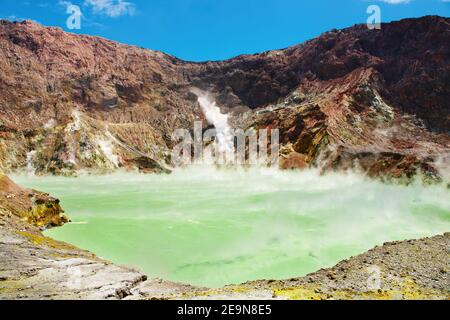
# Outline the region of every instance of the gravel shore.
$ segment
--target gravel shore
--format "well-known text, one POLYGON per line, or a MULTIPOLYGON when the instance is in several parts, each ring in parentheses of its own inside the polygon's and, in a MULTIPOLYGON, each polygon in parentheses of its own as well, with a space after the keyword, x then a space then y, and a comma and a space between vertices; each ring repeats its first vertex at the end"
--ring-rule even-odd
POLYGON ((326 299, 450 299, 450 233, 429 238, 389 243, 384 244, 356 257, 350 258, 329 269, 320 270, 305 277, 280 281, 264 280, 214 290, 173 283, 158 279, 147 279, 146 275, 132 268, 118 266, 102 259, 89 252, 44 236, 41 231, 45 227, 66 222, 58 200, 33 190, 22 189, 4 176, 0 178, 0 241, 0 299, 267 299, 319 300, 326 299), (30 201, 35 198, 40 201, 30 201))

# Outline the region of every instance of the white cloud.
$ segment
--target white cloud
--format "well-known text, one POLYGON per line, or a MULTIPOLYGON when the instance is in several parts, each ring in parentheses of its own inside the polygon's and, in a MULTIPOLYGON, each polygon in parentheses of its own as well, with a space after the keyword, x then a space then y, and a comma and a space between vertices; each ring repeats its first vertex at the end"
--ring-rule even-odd
POLYGON ((134 3, 121 0, 85 0, 84 3, 85 6, 90 6, 94 13, 100 14, 104 14, 108 16, 113 18, 125 15, 133 15, 135 12, 135 7, 134 3))
POLYGON ((59 0, 58 3, 58 5, 62 6, 67 7, 73 4, 69 1, 63 0, 59 0))

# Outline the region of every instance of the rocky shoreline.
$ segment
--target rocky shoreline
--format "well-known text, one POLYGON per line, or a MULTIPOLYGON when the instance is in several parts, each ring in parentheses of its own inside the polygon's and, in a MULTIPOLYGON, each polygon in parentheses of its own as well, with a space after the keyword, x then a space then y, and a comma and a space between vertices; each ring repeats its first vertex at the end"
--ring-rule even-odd
POLYGON ((304 277, 280 281, 267 280, 251 282, 236 286, 230 286, 222 289, 184 295, 185 298, 224 299, 265 299, 298 300, 433 300, 450 300, 449 254, 450 246, 450 232, 446 234, 429 238, 386 243, 358 256, 349 258, 328 269, 323 269, 304 277))
POLYGON ((140 272, 131 268, 118 266, 102 259, 89 252, 76 247, 44 236, 42 232, 45 228, 60 226, 68 222, 68 218, 64 216, 58 200, 37 191, 24 189, 17 185, 4 175, 0 173, 0 299, 123 299, 127 297, 161 297, 181 293, 190 292, 194 287, 162 281, 157 279, 147 280, 146 276, 140 272), (36 197, 40 201, 31 201, 36 197))
POLYGON ((115 300, 130 299, 295 299, 307 300, 314 299, 450 299, 450 258, 450 233, 426 239, 387 243, 359 256, 350 258, 329 269, 321 270, 305 277, 281 281, 263 280, 214 290, 169 282, 158 279, 148 279, 146 275, 132 268, 117 266, 94 255, 71 245, 45 237, 42 233, 43 227, 61 225, 67 221, 57 200, 36 191, 23 189, 2 175, 0 179, 0 299, 111 299, 115 300), (37 193, 42 201, 34 202, 30 201, 37 193), (33 215, 30 220, 30 213, 40 212, 39 216, 33 215))

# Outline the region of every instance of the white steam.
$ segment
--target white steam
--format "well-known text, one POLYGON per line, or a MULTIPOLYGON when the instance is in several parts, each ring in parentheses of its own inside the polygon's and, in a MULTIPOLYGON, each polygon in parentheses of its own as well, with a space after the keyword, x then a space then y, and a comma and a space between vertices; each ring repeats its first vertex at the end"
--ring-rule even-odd
POLYGON ((30 175, 34 176, 36 170, 34 166, 34 159, 36 155, 37 152, 33 150, 33 151, 28 152, 26 156, 26 172, 30 175))
POLYGON ((218 152, 221 154, 229 155, 234 153, 233 131, 228 122, 228 118, 229 118, 227 114, 223 114, 210 94, 194 87, 191 92, 197 95, 199 104, 200 104, 202 111, 206 118, 209 123, 214 126, 217 132, 217 144, 218 152))
POLYGON ((450 193, 445 184, 426 186, 419 184, 400 186, 371 180, 354 173, 333 173, 322 175, 319 170, 287 171, 266 168, 232 169, 217 170, 212 166, 191 166, 184 169, 176 169, 172 175, 147 175, 117 172, 106 176, 85 176, 78 178, 50 177, 39 178, 27 177, 13 177, 16 181, 26 186, 58 194, 67 206, 76 208, 71 215, 74 221, 88 223, 50 231, 48 235, 96 250, 103 256, 117 257, 120 263, 137 266, 145 272, 168 280, 210 287, 214 287, 260 279, 286 279, 305 275, 366 251, 387 241, 421 238, 444 233, 450 230, 450 193), (103 224, 102 237, 108 241, 99 241, 98 224, 103 224), (92 194, 96 195, 96 202, 82 200, 92 198, 92 194), (151 259, 146 257, 150 246, 152 250, 151 259))

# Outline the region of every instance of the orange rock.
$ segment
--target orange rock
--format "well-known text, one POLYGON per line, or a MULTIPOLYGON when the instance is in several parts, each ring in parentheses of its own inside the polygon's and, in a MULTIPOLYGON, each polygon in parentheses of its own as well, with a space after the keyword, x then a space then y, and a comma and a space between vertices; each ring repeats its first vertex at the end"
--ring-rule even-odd
POLYGON ((287 158, 281 161, 281 169, 284 170, 302 169, 306 169, 308 166, 307 160, 305 155, 295 152, 291 152, 287 157, 287 158))

